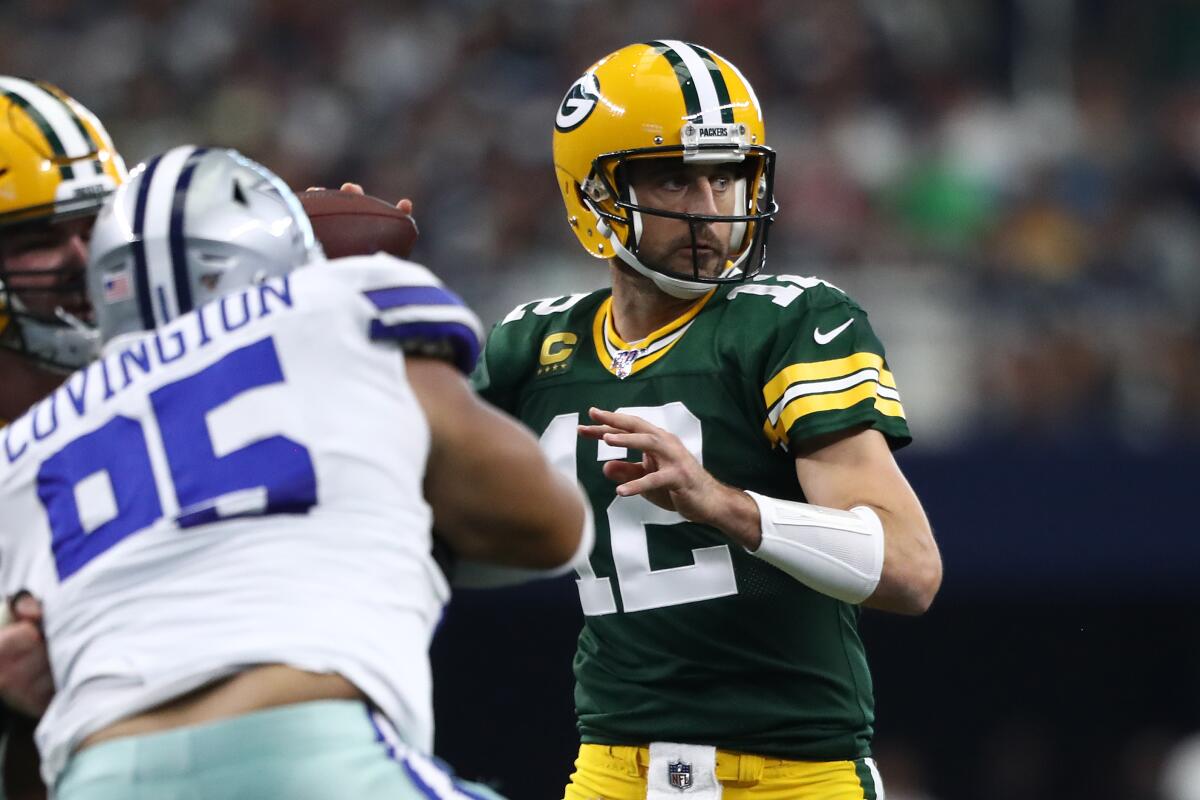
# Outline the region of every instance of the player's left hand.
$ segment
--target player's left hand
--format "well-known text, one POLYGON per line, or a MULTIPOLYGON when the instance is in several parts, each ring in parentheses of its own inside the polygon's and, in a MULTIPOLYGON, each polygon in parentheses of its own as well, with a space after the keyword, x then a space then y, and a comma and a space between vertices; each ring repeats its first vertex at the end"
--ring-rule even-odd
POLYGON ((618 484, 615 492, 620 496, 640 495, 661 508, 678 513, 687 520, 716 527, 736 542, 752 550, 761 544, 759 515, 756 504, 746 493, 722 483, 704 468, 676 435, 637 416, 590 408, 589 415, 598 425, 578 425, 579 435, 618 447, 639 450, 643 455, 641 462, 614 460, 604 462, 604 475, 618 484))

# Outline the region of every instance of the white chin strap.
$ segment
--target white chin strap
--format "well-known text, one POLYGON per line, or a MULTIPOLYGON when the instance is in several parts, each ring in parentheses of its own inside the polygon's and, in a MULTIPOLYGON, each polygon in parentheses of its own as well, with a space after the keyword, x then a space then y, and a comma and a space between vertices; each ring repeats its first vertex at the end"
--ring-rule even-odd
MULTIPOLYGON (((621 243, 616 233, 604 218, 597 214, 597 230, 607 236, 609 243, 617 257, 636 271, 649 279, 663 292, 678 299, 695 299, 714 289, 715 284, 667 276, 653 269, 643 263, 621 243)), ((643 226, 640 212, 632 211, 633 242, 640 241, 643 226)), ((719 277, 728 277, 736 272, 749 251, 749 247, 721 273, 719 277)), ((745 229, 745 223, 736 223, 733 233, 739 245, 745 229)), ((632 187, 629 187, 630 205, 637 205, 636 195, 632 187)), ((739 181, 740 186, 745 181, 739 181)), ((744 186, 741 190, 744 196, 744 186)))

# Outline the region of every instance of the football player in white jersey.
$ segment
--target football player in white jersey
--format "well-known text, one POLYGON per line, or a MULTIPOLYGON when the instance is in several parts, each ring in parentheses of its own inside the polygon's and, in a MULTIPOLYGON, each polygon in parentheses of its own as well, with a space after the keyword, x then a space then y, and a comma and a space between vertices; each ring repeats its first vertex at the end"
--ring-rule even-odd
POLYGON ((45 631, 57 692, 37 731, 44 776, 60 798, 284 797, 295 798, 491 798, 488 789, 458 782, 432 761, 431 677, 426 650, 449 590, 430 554, 433 525, 480 582, 565 571, 590 548, 591 530, 579 489, 549 466, 524 428, 475 398, 464 377, 478 352, 481 329, 475 316, 425 268, 380 254, 325 263, 297 199, 272 173, 231 151, 181 147, 149 161, 106 203, 94 230, 88 282, 105 351, 0 434, 0 588, 8 597, 25 588, 43 599, 45 631))

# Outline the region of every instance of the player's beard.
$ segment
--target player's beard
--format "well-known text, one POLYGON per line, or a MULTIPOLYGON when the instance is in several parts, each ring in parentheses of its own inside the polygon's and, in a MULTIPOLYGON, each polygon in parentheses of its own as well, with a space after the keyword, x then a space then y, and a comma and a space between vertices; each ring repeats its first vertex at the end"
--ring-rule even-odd
POLYGON ((709 223, 688 223, 695 233, 694 237, 686 230, 659 246, 647 247, 639 246, 638 257, 643 263, 656 269, 665 270, 679 275, 691 277, 698 273, 700 277, 714 277, 724 272, 728 259, 728 236, 723 243, 709 223))

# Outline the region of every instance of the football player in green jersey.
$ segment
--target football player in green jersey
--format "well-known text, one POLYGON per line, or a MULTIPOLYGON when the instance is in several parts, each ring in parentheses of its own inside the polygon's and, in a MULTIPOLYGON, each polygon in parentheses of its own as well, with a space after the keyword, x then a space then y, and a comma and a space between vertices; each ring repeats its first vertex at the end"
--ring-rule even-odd
POLYGON ((577 582, 586 622, 574 662, 581 748, 566 800, 636 800, 674 797, 775 800, 875 798, 884 795, 870 750, 874 716, 873 691, 857 623, 861 605, 911 615, 927 610, 941 582, 941 562, 927 519, 890 453, 910 439, 895 381, 864 310, 838 288, 815 278, 761 274, 773 203, 774 154, 766 145, 761 109, 750 85, 732 63, 699 46, 667 39, 626 47, 598 61, 570 88, 557 113, 553 158, 570 225, 589 254, 608 261, 612 289, 535 301, 517 307, 493 331, 475 375, 481 394, 531 425, 558 466, 578 476, 596 514, 596 545, 577 582))

